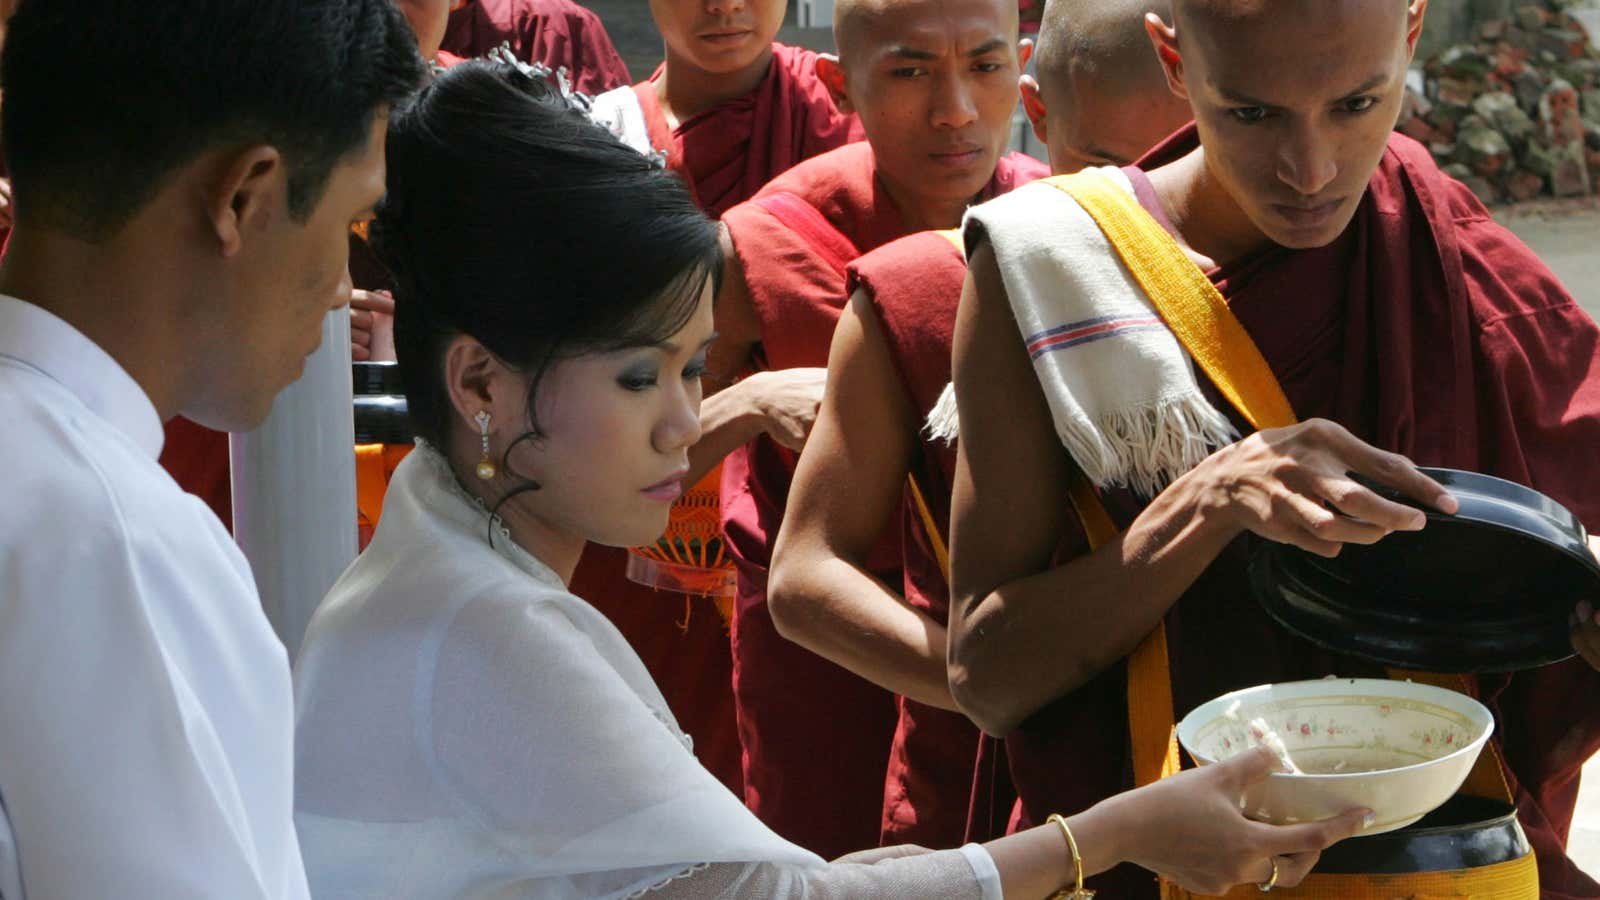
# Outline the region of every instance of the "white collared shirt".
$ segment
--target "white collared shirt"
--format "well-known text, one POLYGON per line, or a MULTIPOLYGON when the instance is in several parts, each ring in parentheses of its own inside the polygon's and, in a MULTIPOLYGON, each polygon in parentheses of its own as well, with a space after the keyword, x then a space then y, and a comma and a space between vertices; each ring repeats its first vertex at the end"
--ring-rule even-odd
POLYGON ((71 898, 307 898, 308 892, 292 820, 293 707, 287 654, 262 613, 249 566, 223 526, 200 500, 183 492, 158 464, 163 426, 148 396, 112 357, 67 323, 36 306, 0 295, 0 885, 3 900, 71 898))

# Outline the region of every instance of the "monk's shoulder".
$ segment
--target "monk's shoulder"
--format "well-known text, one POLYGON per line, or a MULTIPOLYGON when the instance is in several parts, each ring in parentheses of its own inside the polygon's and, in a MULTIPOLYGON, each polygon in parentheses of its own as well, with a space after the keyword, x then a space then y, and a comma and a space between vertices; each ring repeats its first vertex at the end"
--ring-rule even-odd
POLYGON ((965 259, 960 249, 959 232, 924 231, 897 239, 870 251, 851 263, 849 267, 851 288, 865 285, 876 301, 878 287, 887 283, 917 282, 925 292, 935 294, 949 293, 944 289, 952 285, 958 295, 966 273, 965 259))
POLYGON ((996 172, 997 187, 1000 193, 1005 193, 1027 184, 1051 175, 1050 166, 1045 162, 1024 153, 1013 151, 1005 155, 1000 159, 996 172))
POLYGON ((752 216, 759 217, 758 211, 769 207, 774 196, 784 195, 785 199, 797 199, 817 212, 835 228, 846 234, 856 232, 862 222, 872 220, 877 212, 878 197, 874 185, 874 159, 870 146, 864 142, 857 142, 826 152, 797 164, 771 181, 754 196, 724 213, 722 219, 738 241, 739 233, 749 227, 752 216))
POLYGON ((780 70, 787 74, 795 84, 808 87, 813 86, 826 93, 826 87, 822 83, 816 72, 816 63, 819 53, 805 48, 774 42, 772 46, 774 57, 780 70))

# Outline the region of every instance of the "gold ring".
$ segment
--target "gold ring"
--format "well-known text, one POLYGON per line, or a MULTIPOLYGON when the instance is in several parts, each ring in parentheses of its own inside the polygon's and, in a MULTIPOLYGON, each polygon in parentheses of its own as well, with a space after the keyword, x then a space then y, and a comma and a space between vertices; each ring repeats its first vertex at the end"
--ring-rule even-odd
POLYGON ((1271 867, 1271 875, 1267 881, 1257 885, 1258 890, 1263 893, 1272 891, 1279 880, 1280 874, 1279 866, 1275 858, 1269 858, 1269 863, 1271 867))

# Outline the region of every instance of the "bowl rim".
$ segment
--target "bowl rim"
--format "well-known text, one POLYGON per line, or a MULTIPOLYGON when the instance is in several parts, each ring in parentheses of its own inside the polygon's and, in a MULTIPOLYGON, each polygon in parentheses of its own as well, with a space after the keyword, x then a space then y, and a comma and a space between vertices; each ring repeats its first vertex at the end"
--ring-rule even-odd
POLYGON ((1477 699, 1461 692, 1407 679, 1333 677, 1328 678, 1263 684, 1230 692, 1203 703, 1191 710, 1176 726, 1177 738, 1184 750, 1201 766, 1211 765, 1220 761, 1196 750, 1191 744, 1196 732, 1221 716, 1217 709, 1248 694, 1270 691, 1275 688, 1304 688, 1314 686, 1350 685, 1403 685, 1438 698, 1450 698, 1451 703, 1466 704, 1466 715, 1480 717, 1487 725, 1475 739, 1440 757, 1398 767, 1371 771, 1336 773, 1307 773, 1271 772, 1269 778, 1335 781, 1376 776, 1387 776, 1435 766, 1460 756, 1479 753, 1495 731, 1495 722, 1492 712, 1477 699))

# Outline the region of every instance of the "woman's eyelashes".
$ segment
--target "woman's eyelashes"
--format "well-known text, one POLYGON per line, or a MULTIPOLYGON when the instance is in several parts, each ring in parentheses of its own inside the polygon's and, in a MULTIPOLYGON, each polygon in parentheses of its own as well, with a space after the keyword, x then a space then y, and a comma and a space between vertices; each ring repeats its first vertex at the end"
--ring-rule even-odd
MULTIPOLYGON (((618 379, 618 384, 626 390, 637 392, 647 390, 658 385, 660 376, 660 367, 653 365, 627 369, 618 379)), ((701 351, 682 369, 682 378, 687 381, 697 381, 707 373, 706 353, 701 351)))

